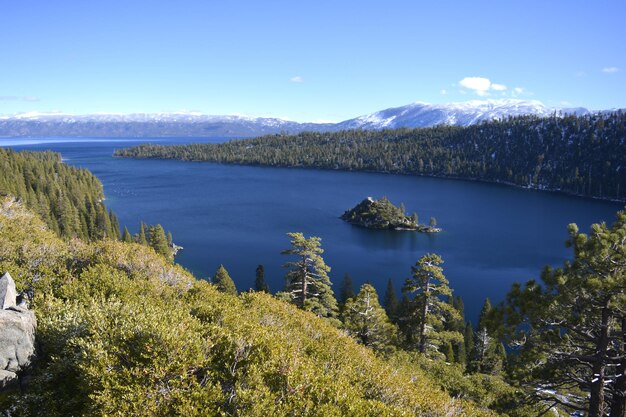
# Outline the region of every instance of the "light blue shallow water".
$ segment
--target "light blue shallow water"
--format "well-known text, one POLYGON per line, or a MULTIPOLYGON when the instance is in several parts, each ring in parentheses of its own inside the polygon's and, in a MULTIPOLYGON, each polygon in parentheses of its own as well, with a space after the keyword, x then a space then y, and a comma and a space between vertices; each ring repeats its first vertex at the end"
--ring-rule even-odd
MULTIPOLYGON (((456 293, 464 297, 468 318, 475 318, 486 296, 497 302, 503 299, 512 282, 537 278, 544 265, 559 265, 572 254, 564 245, 567 223, 575 222, 585 231, 592 222, 612 221, 621 204, 473 182, 380 174, 238 166, 170 161, 117 159, 111 156, 115 148, 130 146, 147 140, 53 139, 2 140, 0 145, 32 150, 50 149, 60 152, 67 163, 88 168, 103 181, 108 206, 117 213, 122 224, 135 232, 140 221, 162 224, 173 233, 175 242, 185 247, 176 260, 200 277, 212 275, 221 262, 225 265, 241 291, 252 287, 256 265, 265 264, 267 278, 273 291, 282 289, 284 272, 281 266, 287 259, 279 253, 290 245, 286 232, 297 231, 321 237, 326 262, 332 267, 331 278, 337 284, 345 273, 350 273, 357 286, 368 280, 374 283, 382 298, 388 277, 392 278, 398 291, 410 272, 410 267, 423 253, 434 252, 445 258, 444 271, 456 293), (337 217, 367 196, 386 196, 394 203, 404 202, 407 212, 417 212, 423 223, 434 215, 445 232, 434 236, 408 232, 369 231, 345 223, 337 217)), ((166 139, 159 143, 177 143, 220 140, 166 139)))

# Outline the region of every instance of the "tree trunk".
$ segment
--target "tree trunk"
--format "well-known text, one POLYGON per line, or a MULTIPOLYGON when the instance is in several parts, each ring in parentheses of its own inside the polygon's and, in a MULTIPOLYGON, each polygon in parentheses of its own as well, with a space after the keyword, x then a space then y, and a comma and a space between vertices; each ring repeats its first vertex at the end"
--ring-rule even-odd
POLYGON ((306 259, 305 258, 302 260, 301 273, 301 278, 302 280, 301 284, 302 290, 300 300, 301 298, 301 304, 299 307, 304 310, 305 300, 306 302, 308 288, 307 269, 306 259))
MULTIPOLYGON (((617 375, 612 399, 610 417, 624 417, 626 413, 626 360, 622 359, 616 369, 616 375, 617 375)), ((626 318, 622 318, 621 323, 621 327, 622 343, 619 352, 619 356, 623 356, 626 352, 626 318)))
POLYGON ((424 289, 423 298, 423 304, 421 314, 421 319, 419 331, 419 353, 425 353, 426 349, 426 323, 428 312, 428 301, 429 295, 428 290, 429 292, 428 284, 426 284, 426 288, 424 289))
POLYGON ((606 353, 609 341, 609 326, 610 312, 606 303, 601 312, 601 320, 600 333, 598 338, 595 361, 592 368, 593 373, 591 377, 592 378, 591 387, 589 407, 589 417, 604 417, 604 393, 605 379, 606 353))

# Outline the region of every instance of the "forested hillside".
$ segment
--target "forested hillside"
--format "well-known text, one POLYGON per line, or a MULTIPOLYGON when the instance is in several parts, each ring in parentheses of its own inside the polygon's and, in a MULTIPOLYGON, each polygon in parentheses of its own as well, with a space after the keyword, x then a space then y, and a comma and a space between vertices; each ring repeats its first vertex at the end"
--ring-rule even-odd
POLYGON ((75 168, 63 163, 60 154, 49 152, 17 152, 10 149, 0 148, 0 195, 13 195, 23 200, 27 206, 39 215, 52 230, 64 237, 79 237, 85 239, 116 238, 120 236, 119 224, 115 215, 107 210, 103 202, 104 195, 102 185, 98 179, 86 169, 75 168))
POLYGON ((174 146, 145 145, 116 151, 116 156, 142 158, 162 158, 225 163, 372 171, 388 173, 453 177, 511 184, 524 187, 553 190, 579 195, 609 199, 626 200, 626 115, 622 111, 609 114, 540 118, 532 116, 523 116, 466 127, 441 126, 423 129, 399 129, 378 131, 352 130, 329 133, 309 132, 296 135, 274 135, 219 144, 198 144, 174 146))
POLYGON ((121 239, 127 242, 134 242, 151 247, 171 261, 178 249, 173 243, 171 234, 165 232, 161 224, 147 225, 142 222, 136 235, 132 236, 124 226, 124 233, 120 234, 120 226, 116 215, 105 207, 102 183, 92 173, 85 169, 80 169, 63 163, 60 154, 51 152, 17 152, 10 149, 0 148, 0 196, 14 196, 23 202, 44 221, 49 228, 62 238, 72 238, 76 237, 87 240, 110 239, 121 239))
MULTIPOLYGON (((580 233, 576 225, 569 226, 573 258, 561 268, 544 270, 540 283, 515 284, 504 302, 494 307, 486 298, 476 326, 465 320, 463 299, 455 295, 444 273, 444 260, 437 254, 423 254, 408 270, 399 300, 391 278, 382 302, 373 286, 366 283, 356 292, 348 274, 334 291, 320 238, 291 232, 280 255, 285 257, 285 287, 272 297, 265 282, 262 264, 256 270, 255 291, 239 292, 224 266, 220 266, 210 282, 198 280, 172 261, 171 242, 161 226, 142 225, 134 238, 126 229, 121 242, 114 236, 88 240, 69 239, 46 225, 23 200, 4 195, 0 201, 0 273, 9 272, 15 279, 19 295, 37 315, 37 356, 31 367, 21 371, 23 384, 8 390, 0 387, 0 413, 13 416, 117 415, 158 416, 181 415, 316 415, 391 416, 396 415, 529 417, 551 412, 582 411, 599 416, 623 417, 626 406, 626 365, 624 297, 626 262, 626 212, 618 212, 615 224, 593 224, 589 234, 580 233)), ((31 190, 43 189, 55 175, 36 170, 38 159, 60 163, 54 154, 5 154, 8 166, 33 166, 22 170, 31 190)), ((65 184, 81 183, 80 177, 93 178, 87 171, 58 168, 67 178, 65 184)))
POLYGON ((247 293, 237 296, 226 294, 205 281, 197 281, 179 266, 172 265, 149 248, 133 243, 105 240, 90 243, 63 241, 45 228, 39 219, 8 197, 0 201, 0 271, 10 271, 17 281, 18 291, 25 290, 32 294, 32 305, 38 320, 37 338, 41 351, 31 373, 27 389, 0 397, 0 406, 14 415, 29 416, 107 415, 184 416, 228 415, 263 416, 269 415, 378 416, 426 415, 431 416, 478 416, 491 414, 468 401, 451 399, 410 357, 395 356, 391 359, 384 359, 323 319, 262 293, 247 293))

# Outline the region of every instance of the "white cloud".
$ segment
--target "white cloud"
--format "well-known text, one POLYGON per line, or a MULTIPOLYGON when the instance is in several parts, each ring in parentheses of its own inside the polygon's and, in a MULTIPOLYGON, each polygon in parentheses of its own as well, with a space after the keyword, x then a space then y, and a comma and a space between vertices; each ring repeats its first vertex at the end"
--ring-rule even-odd
POLYGON ((578 77, 585 77, 587 75, 586 72, 582 71, 579 71, 575 73, 575 76, 578 77))
POLYGON ((466 77, 459 81, 459 86, 472 90, 476 93, 481 96, 486 95, 491 85, 490 79, 479 77, 466 77))
POLYGON ((605 73, 609 74, 616 73, 619 71, 619 68, 615 67, 606 67, 602 69, 602 72, 605 73))
POLYGON ((466 77, 461 80, 458 83, 460 86, 473 91, 475 93, 480 96, 484 96, 489 95, 489 91, 504 91, 508 89, 504 84, 492 83, 488 78, 480 77, 466 77))
POLYGON ((302 83, 304 82, 304 78, 301 76, 297 75, 290 78, 289 81, 293 83, 302 83))
POLYGON ((447 95, 447 91, 446 89, 442 89, 440 92, 441 95, 447 95))

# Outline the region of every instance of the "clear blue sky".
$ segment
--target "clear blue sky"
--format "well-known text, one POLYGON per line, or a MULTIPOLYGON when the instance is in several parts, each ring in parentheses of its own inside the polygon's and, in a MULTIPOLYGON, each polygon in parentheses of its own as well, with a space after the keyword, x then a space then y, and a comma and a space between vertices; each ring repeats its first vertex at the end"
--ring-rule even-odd
POLYGON ((420 101, 439 103, 480 98, 516 97, 540 100, 551 106, 583 106, 593 109, 626 107, 626 2, 622 0, 584 1, 357 1, 205 1, 167 0, 52 1, 6 0, 0 8, 0 114, 33 111, 62 111, 67 113, 193 111, 211 114, 241 114, 282 117, 300 121, 341 120, 385 108, 420 101))

